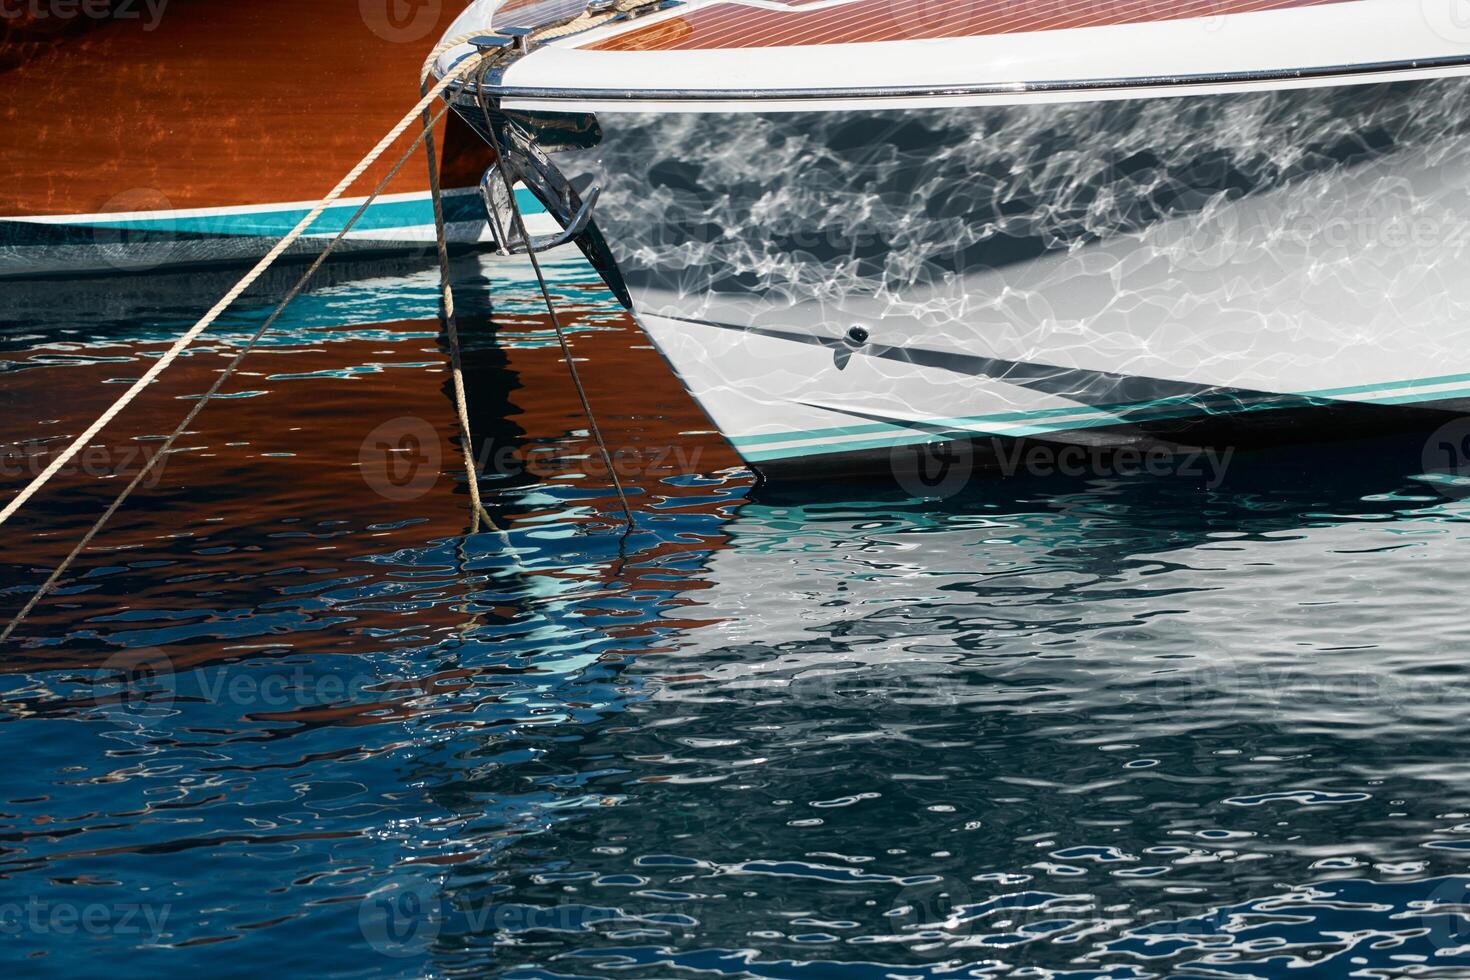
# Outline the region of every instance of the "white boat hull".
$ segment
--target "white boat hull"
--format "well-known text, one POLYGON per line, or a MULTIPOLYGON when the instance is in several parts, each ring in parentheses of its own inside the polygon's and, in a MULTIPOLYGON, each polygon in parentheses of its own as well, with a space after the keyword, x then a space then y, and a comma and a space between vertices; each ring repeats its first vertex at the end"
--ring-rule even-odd
POLYGON ((1000 436, 1064 438, 1082 431, 1129 434, 1159 422, 1336 404, 1454 408, 1470 394, 1470 79, 1431 78, 1417 81, 1185 95, 1162 90, 1137 96, 935 108, 893 105, 821 111, 597 111, 602 140, 597 149, 555 155, 564 174, 603 186, 595 218, 613 250, 641 324, 716 425, 756 468, 826 472, 858 458, 871 465, 899 446, 1000 436))

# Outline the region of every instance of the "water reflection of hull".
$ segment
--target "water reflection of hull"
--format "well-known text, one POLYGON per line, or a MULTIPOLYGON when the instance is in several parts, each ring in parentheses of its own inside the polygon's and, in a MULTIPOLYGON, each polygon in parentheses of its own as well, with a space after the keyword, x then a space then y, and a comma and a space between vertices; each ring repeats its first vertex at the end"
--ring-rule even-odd
POLYGON ((598 113, 605 136, 599 155, 565 154, 566 169, 590 169, 608 188, 598 208, 644 325, 703 407, 749 462, 769 472, 884 468, 896 447, 974 437, 1057 437, 1084 431, 1122 443, 1142 432, 1189 440, 1199 418, 1231 416, 1227 440, 1250 429, 1311 423, 1295 409, 1334 405, 1458 407, 1470 393, 1470 283, 1453 271, 1463 257, 1470 193, 1463 176, 1470 147, 1461 112, 1470 84, 1459 78, 1384 85, 943 109, 896 108, 817 112, 598 113))
MULTIPOLYGON (((58 665, 128 642, 165 646, 178 664, 210 663, 236 642, 292 629, 295 650, 319 654, 360 647, 366 634, 390 640, 405 609, 414 609, 411 629, 442 635, 503 615, 536 617, 561 594, 669 593, 717 540, 721 495, 739 491, 695 474, 739 465, 715 435, 692 436, 704 422, 646 345, 629 345, 638 332, 582 264, 547 257, 543 266, 577 355, 596 361, 583 378, 596 405, 620 407, 601 419, 629 492, 658 512, 619 556, 615 536, 571 533, 615 506, 526 261, 477 256, 458 264, 456 286, 475 456, 487 503, 514 543, 490 533, 454 548, 466 528, 465 492, 437 311, 439 288, 433 261, 328 270, 286 312, 220 399, 199 416, 188 447, 160 465, 77 568, 91 568, 104 548, 161 559, 109 570, 95 591, 40 606, 26 625, 32 635, 57 636, 94 617, 111 624, 88 643, 55 647, 58 665), (156 570, 173 562, 224 584, 196 597, 156 570), (151 519, 132 514, 165 505, 175 526, 199 530, 159 539, 151 519), (389 454, 405 436, 421 440, 408 466, 392 468, 389 454), (296 524, 303 514, 333 514, 332 527, 308 531, 296 524), (110 618, 121 603, 134 609, 124 621, 110 618), (629 387, 627 377, 666 379, 629 387), (331 580, 325 591, 295 586, 331 580), (486 300, 494 277, 494 319, 486 300)), ((38 473, 73 426, 94 418, 110 398, 110 381, 170 342, 181 319, 190 318, 227 287, 232 273, 100 279, 68 285, 73 302, 59 308, 40 284, 12 285, 0 302, 0 339, 8 382, 0 400, 0 484, 7 492, 38 473)), ((59 560, 58 541, 74 539, 117 492, 116 476, 130 477, 151 454, 152 436, 170 431, 189 400, 205 389, 288 283, 274 280, 231 310, 211 336, 161 380, 160 394, 139 400, 79 467, 59 474, 60 493, 43 495, 35 512, 19 515, 0 569, 0 614, 7 622, 23 596, 59 560)), ((668 623, 651 615, 603 628, 629 646, 668 623)), ((684 601, 671 593, 658 604, 665 613, 684 601)))
MULTIPOLYGON (((1293 709, 1345 721, 1354 712, 1435 713, 1445 693, 1430 682, 1413 689, 1407 664, 1431 673, 1439 647, 1398 632, 1390 599, 1359 596, 1361 577, 1375 574, 1377 552, 1409 534, 1430 568, 1451 565, 1459 545, 1453 529, 1466 486, 1443 485, 1421 471, 1423 443, 1415 439, 1381 438, 1307 451, 1291 448, 1235 456, 1218 487, 1202 496, 1198 481, 1173 477, 1076 481, 1016 478, 943 501, 812 499, 809 492, 758 491, 727 527, 729 544, 709 556, 704 586, 682 614, 718 625, 686 634, 674 652, 642 666, 664 678, 655 696, 670 700, 862 704, 863 699, 999 707, 996 686, 1061 685, 1075 699, 1170 698, 1182 691, 1196 722, 1207 724, 1212 711, 1271 719, 1293 709), (1351 620, 1314 615, 1291 595, 1263 596, 1260 581, 1311 576, 1326 554, 1334 557, 1309 605, 1353 607, 1351 620), (1331 686, 1354 680, 1366 698, 1347 704, 1331 686), (1374 683, 1386 655, 1395 665, 1395 677, 1374 683), (1173 595, 1192 597, 1165 615, 1173 595)), ((1425 602, 1449 599, 1455 584, 1444 578, 1421 583, 1425 602)))

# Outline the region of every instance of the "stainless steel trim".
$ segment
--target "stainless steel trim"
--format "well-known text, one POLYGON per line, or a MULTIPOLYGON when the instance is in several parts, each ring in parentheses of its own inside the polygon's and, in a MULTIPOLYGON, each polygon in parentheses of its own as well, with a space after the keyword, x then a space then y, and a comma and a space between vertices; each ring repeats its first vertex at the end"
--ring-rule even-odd
POLYGON ((515 49, 522 54, 529 53, 534 47, 534 36, 540 28, 529 26, 509 26, 496 28, 495 33, 513 40, 515 49))
MULTIPOLYGON (((1454 68, 1470 68, 1470 54, 1420 60, 1294 69, 1170 76, 1149 76, 920 87, 789 89, 657 89, 557 88, 510 86, 486 87, 490 98, 556 101, 701 102, 859 100, 1044 93, 1245 84, 1282 81, 1304 81, 1334 78, 1354 79, 1407 71, 1430 72, 1454 68)), ((473 103, 477 87, 471 83, 458 90, 458 97, 473 103)))

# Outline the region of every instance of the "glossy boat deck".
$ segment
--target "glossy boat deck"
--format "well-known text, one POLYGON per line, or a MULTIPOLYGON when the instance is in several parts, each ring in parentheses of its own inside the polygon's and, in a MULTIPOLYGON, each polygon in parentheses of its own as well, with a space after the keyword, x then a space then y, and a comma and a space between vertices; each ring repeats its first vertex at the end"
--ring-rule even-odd
POLYGON ((785 0, 786 11, 731 0, 700 7, 685 14, 625 33, 589 46, 593 50, 620 51, 699 50, 780 47, 931 39, 1025 33, 1206 17, 1348 2, 1356 0, 1024 0, 975 0, 952 5, 932 0, 785 0))

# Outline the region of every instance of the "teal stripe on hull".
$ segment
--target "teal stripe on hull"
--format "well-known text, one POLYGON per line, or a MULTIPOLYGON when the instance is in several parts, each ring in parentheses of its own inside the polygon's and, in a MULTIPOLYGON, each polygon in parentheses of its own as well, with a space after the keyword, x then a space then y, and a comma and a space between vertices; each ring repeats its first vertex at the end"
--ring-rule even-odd
MULTIPOLYGON (((143 219, 86 221, 85 227, 228 237, 282 237, 311 212, 309 208, 285 208, 280 210, 224 213, 194 216, 165 215, 143 219)), ((366 231, 427 226, 433 224, 432 203, 426 195, 417 199, 372 204, 352 229, 366 231)), ((463 192, 445 196, 445 220, 450 223, 484 220, 483 205, 477 192, 463 192)), ((329 234, 341 231, 360 204, 329 207, 307 230, 312 234, 329 234)), ((543 213, 545 209, 534 196, 523 189, 517 191, 517 200, 525 214, 543 213)))
MULTIPOLYGON (((1331 405, 1332 399, 1319 392, 1301 396, 1269 396, 1253 403, 1245 403, 1235 396, 1223 396, 1235 405, 1223 411, 1218 409, 1219 397, 1207 399, 1177 398, 1095 407, 1096 417, 1049 422, 1043 420, 1088 413, 1088 407, 1013 412, 962 419, 941 419, 928 424, 945 431, 924 432, 885 423, 737 438, 730 440, 749 463, 888 448, 986 436, 1027 437, 1141 421, 1163 421, 1205 414, 1236 414, 1331 405), (875 438, 842 443, 771 449, 749 448, 757 445, 827 438, 872 433, 875 438), (1010 425, 1002 432, 989 433, 975 429, 988 423, 1032 420, 1034 424, 1010 425)), ((1326 390, 1335 393, 1368 394, 1470 381, 1470 375, 1452 375, 1385 384, 1326 390)), ((1439 392, 1396 395, 1373 400, 1371 404, 1396 405, 1470 397, 1470 387, 1439 392)))
MULTIPOLYGON (((987 424, 1037 421, 1051 418, 1075 416, 1091 412, 1113 416, 1143 412, 1172 405, 1186 405, 1205 412, 1212 405, 1233 402, 1239 407, 1229 407, 1226 411, 1240 411, 1246 408, 1235 395, 1222 394, 1201 399, 1194 396, 1177 396, 1145 402, 1113 403, 1097 406, 1079 406, 1027 411, 1014 411, 981 416, 942 418, 926 421, 931 426, 963 429, 987 424)), ((1290 404, 1271 407, 1303 406, 1342 397, 1466 382, 1470 382, 1470 374, 1457 374, 1386 383, 1350 386, 1312 391, 1299 396, 1265 396, 1271 399, 1286 399, 1290 404)), ((730 440, 737 447, 884 432, 897 428, 889 423, 868 423, 836 427, 740 437, 730 440)), ((1416 394, 1395 399, 1393 403, 1408 402, 1420 399, 1416 394)), ((1078 428, 1080 424, 1069 424, 1064 428, 1078 428)), ((1120 419, 1108 418, 1109 424, 1120 419)), ((1057 431, 1056 426, 1045 431, 1057 431)))
MULTIPOLYGON (((1038 422, 1049 418, 1072 417, 1092 413, 1105 416, 1108 423, 1118 421, 1114 416, 1125 413, 1134 414, 1183 405, 1193 412, 1208 412, 1213 405, 1226 404, 1225 412, 1240 411, 1249 403, 1243 403, 1237 396, 1222 394, 1203 398, 1192 396, 1176 396, 1143 402, 1113 403, 1096 406, 1079 405, 1049 409, 1020 410, 981 416, 938 418, 924 421, 926 426, 964 430, 991 424, 1010 424, 1018 422, 1038 422)), ((883 432, 896 428, 892 423, 867 423, 847 426, 736 438, 731 441, 739 447, 799 440, 848 436, 883 432)), ((1298 404, 1309 404, 1311 397, 1275 396, 1298 404)), ((1055 427, 1046 427, 1045 431, 1054 431, 1055 427)), ((1078 427, 1070 423, 1065 428, 1078 427)))

